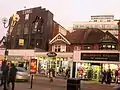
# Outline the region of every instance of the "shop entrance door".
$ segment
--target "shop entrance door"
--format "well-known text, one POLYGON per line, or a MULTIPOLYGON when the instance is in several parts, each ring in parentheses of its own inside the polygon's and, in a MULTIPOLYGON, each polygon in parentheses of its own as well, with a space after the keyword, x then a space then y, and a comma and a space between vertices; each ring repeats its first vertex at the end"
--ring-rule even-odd
POLYGON ((100 66, 98 65, 92 65, 93 73, 93 80, 95 80, 99 81, 100 75, 100 66))

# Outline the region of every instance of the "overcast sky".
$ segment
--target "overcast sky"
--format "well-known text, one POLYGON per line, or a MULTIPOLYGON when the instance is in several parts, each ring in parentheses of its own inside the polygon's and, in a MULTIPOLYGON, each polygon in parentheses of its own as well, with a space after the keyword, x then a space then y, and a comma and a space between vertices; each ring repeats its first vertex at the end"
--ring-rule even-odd
POLYGON ((62 25, 67 28, 71 26, 73 21, 85 21, 90 20, 90 16, 93 15, 114 15, 116 19, 120 19, 120 0, 1 0, 0 5, 0 40, 5 33, 6 33, 7 29, 4 29, 2 23, 1 19, 4 17, 5 17, 9 18, 14 12, 25 8, 23 7, 26 6, 26 8, 31 8, 41 6, 51 11, 54 15, 54 20, 55 20, 62 25))

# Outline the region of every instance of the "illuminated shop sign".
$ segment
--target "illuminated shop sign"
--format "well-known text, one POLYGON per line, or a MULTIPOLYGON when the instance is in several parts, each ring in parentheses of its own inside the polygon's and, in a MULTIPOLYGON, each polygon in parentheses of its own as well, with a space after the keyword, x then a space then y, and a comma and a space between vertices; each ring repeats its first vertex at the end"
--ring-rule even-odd
POLYGON ((119 61, 119 53, 81 53, 81 60, 89 60, 98 61, 96 60, 101 61, 119 61))
POLYGON ((30 74, 36 74, 37 70, 37 59, 31 59, 30 64, 30 74))
POLYGON ((49 57, 54 57, 58 55, 54 52, 48 52, 47 55, 49 57))

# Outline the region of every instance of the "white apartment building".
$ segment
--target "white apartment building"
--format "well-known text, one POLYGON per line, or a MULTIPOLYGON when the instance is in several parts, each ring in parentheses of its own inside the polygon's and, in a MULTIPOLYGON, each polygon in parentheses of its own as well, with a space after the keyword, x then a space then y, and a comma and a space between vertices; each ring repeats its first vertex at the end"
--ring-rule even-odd
POLYGON ((117 26, 118 20, 116 20, 114 19, 114 15, 94 15, 96 16, 91 16, 91 20, 89 21, 78 21, 74 22, 73 26, 73 30, 81 29, 92 28, 98 28, 105 32, 108 31, 113 34, 117 39, 118 37, 118 24, 117 26))

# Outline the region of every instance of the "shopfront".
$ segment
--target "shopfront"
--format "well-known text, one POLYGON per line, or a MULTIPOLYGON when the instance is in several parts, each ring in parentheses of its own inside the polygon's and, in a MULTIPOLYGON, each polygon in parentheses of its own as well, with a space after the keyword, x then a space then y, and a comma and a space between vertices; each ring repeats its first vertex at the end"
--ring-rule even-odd
POLYGON ((24 50, 20 49, 21 50, 17 49, 19 50, 15 49, 10 49, 9 51, 8 49, 9 53, 7 58, 8 62, 14 63, 16 66, 23 67, 26 69, 29 69, 29 63, 31 58, 34 57, 34 50, 30 49, 31 50, 27 49, 29 50, 23 49, 24 50))
POLYGON ((55 74, 58 75, 65 75, 65 73, 66 69, 70 67, 70 63, 69 63, 72 59, 72 54, 74 53, 66 53, 68 54, 64 53, 55 53, 58 54, 54 57, 51 57, 47 55, 49 53, 47 52, 38 52, 40 53, 35 53, 36 56, 34 57, 38 60, 37 63, 38 63, 37 66, 38 67, 37 70, 39 74, 47 75, 48 74, 48 70, 51 68, 55 70, 55 74))
POLYGON ((8 59, 7 58, 8 62, 13 63, 17 66, 21 67, 25 67, 23 68, 27 69, 29 68, 29 61, 30 57, 27 59, 24 58, 24 56, 9 56, 7 57, 8 59))
POLYGON ((119 66, 120 68, 119 56, 119 52, 117 51, 74 51, 73 58, 72 68, 71 77, 73 77, 85 79, 90 79, 100 81, 101 79, 101 72, 105 70, 106 71, 108 71, 109 68, 111 71, 112 76, 112 80, 114 80, 115 76, 115 71, 118 70, 119 66))

